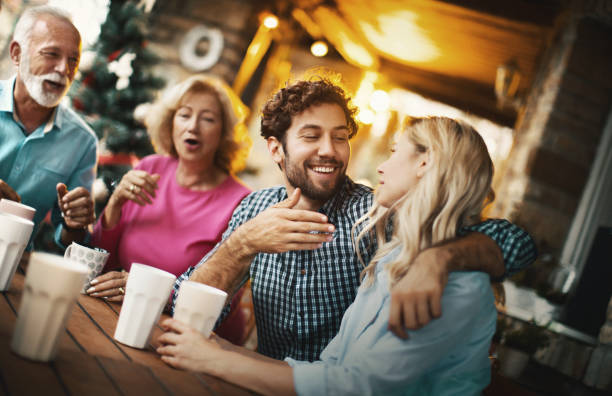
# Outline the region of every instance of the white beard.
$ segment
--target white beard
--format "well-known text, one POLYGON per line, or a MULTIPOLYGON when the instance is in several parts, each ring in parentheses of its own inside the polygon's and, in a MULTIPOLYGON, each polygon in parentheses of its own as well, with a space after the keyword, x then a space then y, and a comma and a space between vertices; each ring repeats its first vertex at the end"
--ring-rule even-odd
POLYGON ((54 72, 42 75, 35 75, 30 73, 29 57, 25 52, 19 67, 19 73, 30 96, 41 106, 51 108, 57 106, 69 89, 70 83, 69 79, 57 72, 54 72), (57 93, 47 92, 42 84, 47 80, 65 85, 63 92, 57 93))

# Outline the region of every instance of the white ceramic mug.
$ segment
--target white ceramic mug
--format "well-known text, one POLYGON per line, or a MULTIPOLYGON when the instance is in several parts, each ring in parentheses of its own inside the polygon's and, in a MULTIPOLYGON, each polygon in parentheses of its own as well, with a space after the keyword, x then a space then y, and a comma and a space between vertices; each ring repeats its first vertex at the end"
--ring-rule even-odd
POLYGON ((52 360, 56 354, 59 341, 74 304, 87 274, 87 269, 81 264, 67 260, 61 256, 39 252, 35 252, 31 254, 17 320, 11 343, 11 347, 14 352, 22 356, 33 360, 46 362, 52 360))
POLYGON ((0 215, 0 291, 8 290, 9 287, 19 262, 28 243, 34 226, 33 222, 18 216, 2 212, 0 215))
POLYGON ((109 254, 106 250, 97 248, 90 248, 73 242, 65 249, 64 257, 79 262, 87 267, 89 272, 85 283, 80 293, 85 293, 88 288, 91 281, 99 275, 108 260, 109 254))
POLYGON ((225 304, 227 297, 227 293, 222 290, 200 283, 192 281, 182 281, 177 298, 173 317, 178 320, 201 332, 205 337, 209 336, 225 304))
POLYGON ((34 208, 18 202, 3 198, 4 199, 0 199, 0 212, 12 214, 26 219, 32 221, 36 213, 36 209, 34 208))
POLYGON ((116 340, 126 345, 138 348, 143 348, 147 345, 153 329, 159 318, 163 309, 167 302, 176 277, 168 272, 144 264, 132 263, 126 285, 125 294, 114 336, 116 340))

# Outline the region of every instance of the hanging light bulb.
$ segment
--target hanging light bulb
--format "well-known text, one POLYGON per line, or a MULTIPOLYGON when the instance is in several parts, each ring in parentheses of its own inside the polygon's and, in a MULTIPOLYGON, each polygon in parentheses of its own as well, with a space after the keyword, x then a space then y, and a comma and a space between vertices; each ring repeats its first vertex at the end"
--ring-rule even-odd
POLYGON ((278 18, 274 15, 273 14, 269 14, 264 17, 263 21, 263 25, 269 29, 274 29, 278 26, 279 22, 278 18))
POLYGON ((320 40, 316 41, 311 45, 310 50, 313 55, 317 57, 321 57, 325 56, 328 52, 328 47, 326 43, 323 41, 320 40))

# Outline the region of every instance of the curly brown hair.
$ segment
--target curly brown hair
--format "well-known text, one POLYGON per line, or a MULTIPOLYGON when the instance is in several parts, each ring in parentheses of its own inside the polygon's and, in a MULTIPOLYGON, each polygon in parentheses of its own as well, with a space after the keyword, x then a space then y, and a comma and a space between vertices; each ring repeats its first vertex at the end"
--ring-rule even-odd
POLYGON ((292 118, 312 106, 322 104, 338 104, 342 109, 345 115, 349 132, 349 140, 357 133, 357 124, 354 118, 357 109, 350 102, 350 98, 340 86, 323 77, 313 80, 300 80, 280 90, 263 106, 261 122, 261 135, 266 139, 273 136, 283 143, 286 131, 291 126, 292 118))

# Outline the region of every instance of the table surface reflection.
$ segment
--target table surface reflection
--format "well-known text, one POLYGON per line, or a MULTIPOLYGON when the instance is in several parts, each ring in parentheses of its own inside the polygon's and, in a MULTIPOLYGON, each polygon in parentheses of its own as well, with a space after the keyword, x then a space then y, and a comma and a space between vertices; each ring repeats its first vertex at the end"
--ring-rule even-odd
POLYGON ((62 334, 56 359, 50 363, 39 363, 22 358, 10 351, 10 341, 15 324, 24 284, 24 271, 20 268, 14 277, 10 289, 0 295, 0 394, 19 395, 160 395, 252 395, 248 391, 208 375, 172 369, 161 361, 155 351, 156 341, 162 330, 157 326, 154 330, 150 345, 144 350, 131 348, 114 340, 113 336, 121 305, 86 296, 80 295, 73 309, 65 330, 62 334))

